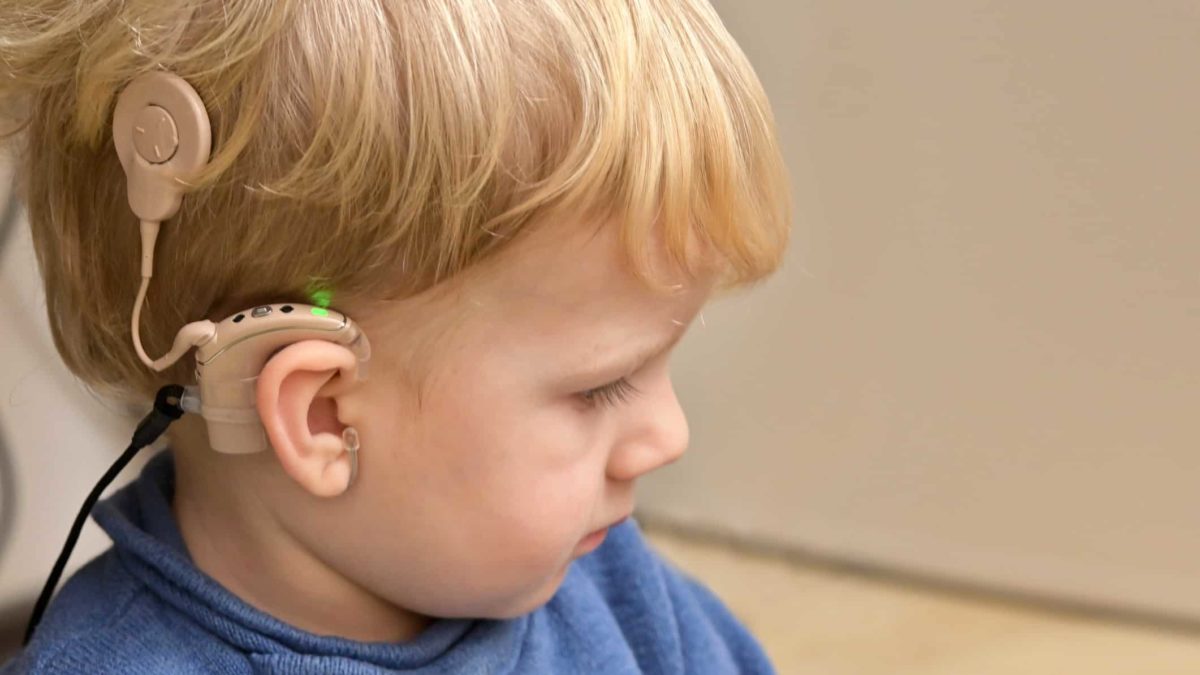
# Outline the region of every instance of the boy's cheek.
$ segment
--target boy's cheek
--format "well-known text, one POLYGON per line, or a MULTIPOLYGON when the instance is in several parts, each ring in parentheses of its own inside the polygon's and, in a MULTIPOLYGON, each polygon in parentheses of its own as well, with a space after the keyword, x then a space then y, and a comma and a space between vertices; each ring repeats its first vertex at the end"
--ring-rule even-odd
POLYGON ((561 582, 571 560, 561 541, 563 534, 531 522, 519 524, 510 523, 477 530, 467 536, 457 538, 457 546, 444 548, 431 555, 425 554, 425 567, 427 571, 437 570, 421 586, 426 589, 429 582, 446 585, 428 598, 429 603, 445 602, 458 608, 444 607, 443 610, 464 611, 468 609, 476 616, 491 618, 506 618, 530 611, 549 599, 561 582))

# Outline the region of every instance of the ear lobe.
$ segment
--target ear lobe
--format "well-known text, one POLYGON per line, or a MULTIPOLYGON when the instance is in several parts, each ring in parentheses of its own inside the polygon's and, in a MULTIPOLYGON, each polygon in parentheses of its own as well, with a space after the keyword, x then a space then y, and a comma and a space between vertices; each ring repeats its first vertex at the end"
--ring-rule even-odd
POLYGON ((351 459, 343 447, 342 432, 349 423, 339 418, 338 399, 357 383, 357 358, 348 348, 322 340, 306 340, 288 346, 270 358, 260 373, 256 389, 256 401, 258 412, 269 442, 285 472, 303 488, 320 498, 343 494, 351 479, 351 459))

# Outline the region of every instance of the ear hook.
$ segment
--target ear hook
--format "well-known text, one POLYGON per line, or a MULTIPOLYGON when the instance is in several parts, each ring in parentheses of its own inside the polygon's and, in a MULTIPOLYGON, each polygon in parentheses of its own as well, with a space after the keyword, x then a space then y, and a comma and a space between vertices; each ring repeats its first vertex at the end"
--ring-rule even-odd
POLYGON ((211 131, 209 118, 203 102, 191 85, 177 75, 161 71, 152 71, 136 78, 119 94, 113 121, 113 142, 126 175, 129 205, 141 221, 141 281, 131 321, 131 328, 135 349, 140 359, 153 370, 160 371, 172 365, 192 347, 206 344, 216 336, 216 325, 207 320, 189 323, 180 330, 169 353, 155 361, 146 355, 140 340, 140 313, 153 272, 154 249, 161 222, 177 214, 183 195, 181 175, 190 174, 206 165, 211 151, 211 131))

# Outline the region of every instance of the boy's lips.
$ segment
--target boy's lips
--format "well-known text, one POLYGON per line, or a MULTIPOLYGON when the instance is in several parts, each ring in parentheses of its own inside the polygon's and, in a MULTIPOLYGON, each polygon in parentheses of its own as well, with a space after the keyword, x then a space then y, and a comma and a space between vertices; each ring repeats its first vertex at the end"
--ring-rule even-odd
POLYGON ((587 535, 581 540, 577 546, 577 550, 583 550, 584 553, 595 549, 604 541, 609 530, 614 527, 620 524, 630 517, 628 514, 600 529, 592 532, 587 535))

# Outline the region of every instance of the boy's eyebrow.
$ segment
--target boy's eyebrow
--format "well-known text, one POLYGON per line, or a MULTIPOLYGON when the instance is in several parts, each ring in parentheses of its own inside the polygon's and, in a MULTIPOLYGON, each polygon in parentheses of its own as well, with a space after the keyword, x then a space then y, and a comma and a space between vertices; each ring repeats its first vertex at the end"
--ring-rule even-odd
POLYGON ((644 345, 633 351, 614 360, 610 357, 611 353, 597 356, 593 353, 583 362, 581 371, 590 374, 609 372, 630 373, 637 367, 649 360, 671 349, 681 340, 690 324, 672 320, 676 327, 666 337, 644 345))

